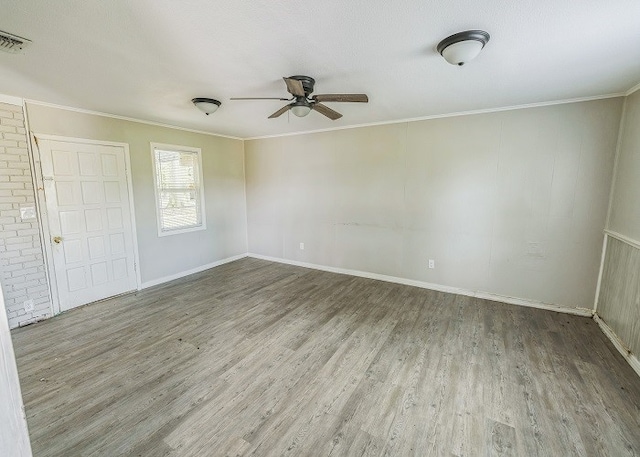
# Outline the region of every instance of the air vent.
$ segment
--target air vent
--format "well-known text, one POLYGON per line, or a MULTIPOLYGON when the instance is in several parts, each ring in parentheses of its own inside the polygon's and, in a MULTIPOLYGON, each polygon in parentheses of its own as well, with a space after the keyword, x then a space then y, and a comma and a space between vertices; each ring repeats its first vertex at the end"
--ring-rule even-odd
POLYGON ((11 53, 15 54, 22 53, 24 49, 30 45, 32 41, 6 32, 0 31, 0 50, 11 53))

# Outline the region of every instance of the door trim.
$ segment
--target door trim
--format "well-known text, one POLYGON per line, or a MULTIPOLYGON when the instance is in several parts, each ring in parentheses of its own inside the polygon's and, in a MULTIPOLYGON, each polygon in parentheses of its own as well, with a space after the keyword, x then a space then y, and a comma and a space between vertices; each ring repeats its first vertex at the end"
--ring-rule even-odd
POLYGON ((49 287, 54 315, 60 314, 61 310, 57 287, 57 280, 53 260, 53 254, 51 242, 51 236, 46 209, 46 197, 44 191, 42 165, 38 140, 58 141, 72 143, 107 146, 122 147, 125 153, 125 171, 128 189, 133 245, 134 264, 136 283, 136 290, 141 290, 141 278, 138 243, 132 180, 129 147, 128 143, 97 140, 82 138, 69 137, 31 132, 32 146, 38 153, 37 174, 34 167, 34 174, 36 174, 37 188, 37 213, 41 223, 46 267, 49 279, 49 287))

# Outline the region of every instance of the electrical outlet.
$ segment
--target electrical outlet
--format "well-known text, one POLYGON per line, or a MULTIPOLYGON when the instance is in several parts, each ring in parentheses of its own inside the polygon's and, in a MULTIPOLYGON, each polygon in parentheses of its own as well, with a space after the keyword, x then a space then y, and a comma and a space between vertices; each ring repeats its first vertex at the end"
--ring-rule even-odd
POLYGON ((32 312, 34 309, 34 303, 33 299, 30 299, 23 302, 23 305, 25 312, 32 312))
POLYGON ((300 250, 304 250, 305 248, 304 243, 302 242, 298 245, 300 246, 300 250))
POLYGON ((435 260, 431 259, 429 259, 428 264, 428 268, 430 269, 434 269, 435 267, 435 260))
POLYGON ((544 258, 545 256, 544 251, 544 247, 542 242, 527 242, 527 244, 526 255, 531 257, 544 258))

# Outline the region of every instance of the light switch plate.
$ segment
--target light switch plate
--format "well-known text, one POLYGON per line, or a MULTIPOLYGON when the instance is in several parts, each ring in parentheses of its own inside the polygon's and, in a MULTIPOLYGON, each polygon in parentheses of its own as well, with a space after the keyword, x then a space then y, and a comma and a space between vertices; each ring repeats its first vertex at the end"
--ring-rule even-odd
POLYGON ((21 219, 24 220, 31 220, 36 219, 36 211, 34 206, 26 206, 24 207, 20 207, 20 211, 21 219))

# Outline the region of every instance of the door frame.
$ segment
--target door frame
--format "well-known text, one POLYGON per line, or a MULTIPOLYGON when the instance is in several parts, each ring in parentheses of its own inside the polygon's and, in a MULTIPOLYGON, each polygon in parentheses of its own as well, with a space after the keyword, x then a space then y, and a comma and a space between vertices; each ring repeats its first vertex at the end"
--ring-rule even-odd
POLYGON ((42 171, 42 159, 38 142, 40 140, 55 141, 94 145, 120 147, 124 148, 125 171, 129 201, 131 224, 131 232, 133 243, 134 266, 136 283, 136 290, 141 290, 141 277, 134 201, 129 148, 128 143, 106 141, 46 134, 34 133, 31 136, 34 152, 37 151, 37 166, 34 166, 37 194, 37 203, 36 208, 42 232, 41 238, 44 250, 45 264, 48 271, 49 285, 49 291, 51 297, 53 316, 61 313, 53 255, 53 248, 51 242, 51 235, 47 211, 46 198, 44 190, 44 177, 42 171))

